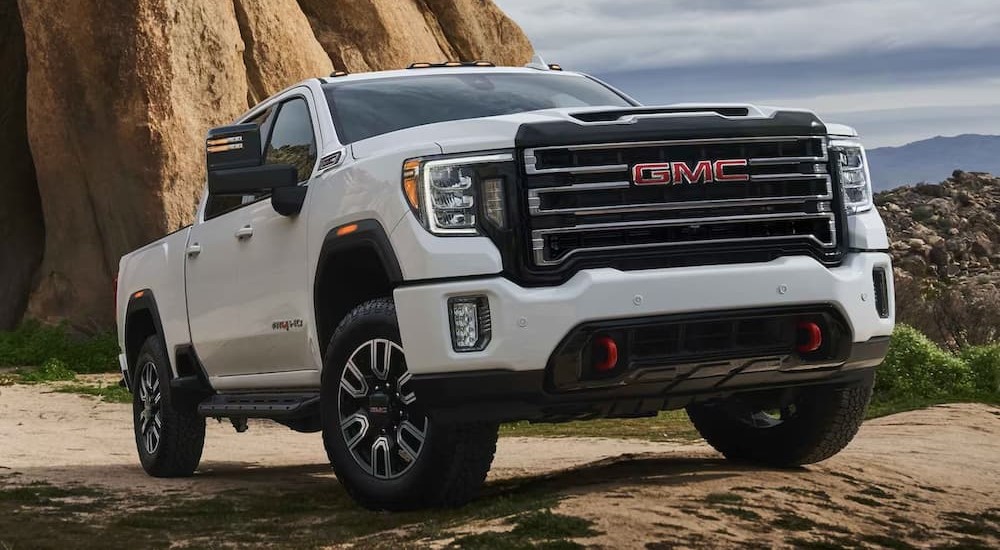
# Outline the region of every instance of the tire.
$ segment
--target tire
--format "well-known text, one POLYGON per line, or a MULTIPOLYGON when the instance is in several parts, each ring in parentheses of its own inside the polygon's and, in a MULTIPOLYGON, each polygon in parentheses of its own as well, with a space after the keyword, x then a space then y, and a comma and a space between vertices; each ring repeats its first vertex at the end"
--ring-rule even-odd
POLYGON ((408 372, 401 344, 394 303, 388 297, 369 301, 357 307, 342 320, 331 339, 324 357, 321 405, 324 443, 329 460, 341 484, 356 502, 369 509, 398 511, 430 507, 453 507, 462 505, 475 498, 490 468, 496 448, 498 425, 494 423, 436 424, 421 410, 419 396, 407 391, 408 372))
POLYGON ((133 415, 135 439, 140 462, 144 470, 153 477, 184 477, 192 475, 199 464, 203 449, 205 436, 206 420, 197 414, 197 403, 172 393, 170 386, 170 371, 166 353, 158 337, 152 335, 142 344, 133 372, 133 415))
POLYGON ((749 405, 754 399, 735 397, 716 402, 688 405, 687 411, 691 421, 705 440, 728 459, 778 467, 794 467, 823 461, 840 452, 855 436, 864 418, 872 391, 874 377, 867 376, 864 380, 847 385, 803 387, 797 392, 791 403, 782 408, 778 416, 765 413, 758 404, 749 405))

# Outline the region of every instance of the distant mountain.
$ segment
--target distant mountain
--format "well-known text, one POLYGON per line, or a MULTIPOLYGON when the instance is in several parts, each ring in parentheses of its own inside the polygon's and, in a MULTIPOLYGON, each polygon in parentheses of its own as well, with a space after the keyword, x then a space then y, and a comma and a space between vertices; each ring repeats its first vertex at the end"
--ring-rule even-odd
POLYGON ((954 137, 937 137, 911 143, 898 147, 875 148, 868 151, 868 155, 875 191, 889 190, 904 185, 925 182, 939 182, 949 177, 955 169, 1000 174, 1000 136, 967 134, 954 137))

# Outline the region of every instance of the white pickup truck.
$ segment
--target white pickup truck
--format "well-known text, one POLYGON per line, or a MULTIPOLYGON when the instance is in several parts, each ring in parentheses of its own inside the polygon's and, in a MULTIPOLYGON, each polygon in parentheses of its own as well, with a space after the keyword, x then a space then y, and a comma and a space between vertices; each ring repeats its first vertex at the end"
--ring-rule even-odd
POLYGON ((894 325, 892 274, 885 228, 873 205, 865 151, 849 127, 824 123, 811 112, 740 105, 644 106, 592 77, 537 63, 521 69, 481 63, 414 64, 406 70, 317 78, 297 84, 252 108, 235 125, 212 129, 207 134, 207 189, 193 224, 122 257, 117 290, 121 371, 134 396, 135 437, 142 466, 151 476, 190 476, 199 465, 207 418, 227 418, 242 432, 249 418, 269 418, 297 431, 321 433, 331 463, 342 485, 361 505, 381 509, 458 505, 474 498, 491 466, 500 422, 640 417, 684 407, 705 439, 728 458, 789 467, 824 460, 841 450, 857 432, 894 325))

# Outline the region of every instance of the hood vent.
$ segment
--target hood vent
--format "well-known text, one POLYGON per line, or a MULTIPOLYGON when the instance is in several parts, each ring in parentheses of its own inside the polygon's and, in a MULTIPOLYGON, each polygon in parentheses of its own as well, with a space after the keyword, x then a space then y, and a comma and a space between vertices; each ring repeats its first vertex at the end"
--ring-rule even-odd
POLYGON ((749 116, 749 107, 719 107, 697 106, 681 107, 622 109, 610 111, 603 111, 576 113, 572 115, 576 119, 585 122, 608 122, 617 121, 628 117, 666 115, 694 113, 714 113, 727 117, 744 117, 749 116))

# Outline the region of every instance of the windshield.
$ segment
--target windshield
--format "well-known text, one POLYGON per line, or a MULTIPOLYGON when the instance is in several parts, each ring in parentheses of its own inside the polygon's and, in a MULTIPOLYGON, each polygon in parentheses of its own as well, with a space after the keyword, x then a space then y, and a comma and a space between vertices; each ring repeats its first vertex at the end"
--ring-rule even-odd
POLYGON ((542 73, 536 74, 512 73, 458 73, 386 78, 326 84, 324 88, 342 143, 349 143, 407 128, 440 122, 510 114, 544 109, 600 106, 627 107, 632 105, 626 99, 600 83, 580 75, 542 73))

